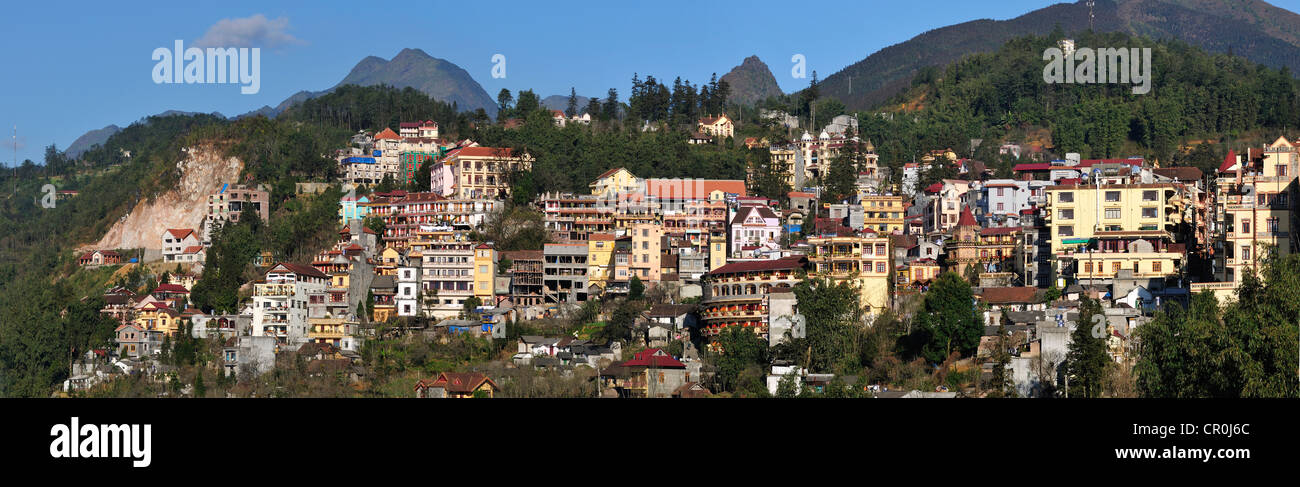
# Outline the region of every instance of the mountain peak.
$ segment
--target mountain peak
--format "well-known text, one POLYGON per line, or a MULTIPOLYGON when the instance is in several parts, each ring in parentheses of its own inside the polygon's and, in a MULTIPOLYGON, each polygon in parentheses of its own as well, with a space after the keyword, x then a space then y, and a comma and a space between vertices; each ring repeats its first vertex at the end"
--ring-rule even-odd
POLYGON ((403 48, 391 61, 396 61, 399 59, 435 59, 420 48, 403 48))
POLYGON ((735 67, 719 79, 728 83, 731 92, 730 99, 743 104, 751 105, 772 96, 780 96, 782 92, 768 66, 755 55, 751 55, 743 60, 741 64, 735 67))

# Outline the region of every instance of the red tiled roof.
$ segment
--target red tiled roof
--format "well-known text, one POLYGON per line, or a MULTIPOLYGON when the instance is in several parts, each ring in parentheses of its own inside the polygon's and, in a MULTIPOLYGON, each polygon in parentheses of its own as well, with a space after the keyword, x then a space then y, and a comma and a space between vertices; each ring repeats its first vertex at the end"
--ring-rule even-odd
POLYGON ((277 267, 282 266, 294 273, 321 278, 329 278, 319 270, 313 267, 289 262, 280 262, 267 271, 268 273, 277 267))
POLYGON ((189 246, 184 249, 183 254, 192 254, 197 253, 203 250, 203 246, 189 246))
POLYGON ((374 140, 382 140, 386 139, 399 140, 400 136, 389 128, 386 127, 383 131, 373 137, 374 140))
POLYGON ((673 198, 682 199, 707 199, 712 191, 720 191, 724 193, 733 193, 742 197, 747 195, 744 180, 687 179, 646 179, 646 191, 647 195, 665 199, 673 198))
POLYGON ((621 364, 624 367, 633 367, 638 366, 656 368, 686 368, 685 364, 675 359, 657 347, 643 350, 635 355, 633 359, 627 361, 621 364))
POLYGON ((183 239, 192 234, 197 233, 191 229, 168 229, 167 232, 171 234, 174 238, 179 239, 183 239))
POLYGON ((1019 172, 1024 171, 1041 171, 1048 170, 1052 167, 1050 163, 1027 163, 1023 164, 1018 164, 1013 167, 1013 171, 1019 172))
POLYGON ((1037 296, 1039 290, 1034 287, 988 287, 983 289, 978 295, 984 301, 991 304, 1011 304, 1034 303, 1041 301, 1037 296))
POLYGON ((804 267, 807 261, 805 256, 792 256, 773 260, 745 261, 729 263, 711 271, 707 274, 712 275, 731 273, 777 270, 791 270, 804 267))
POLYGON ((977 222, 973 216, 969 206, 964 206, 960 218, 958 222, 958 226, 978 226, 977 222))
POLYGON ((182 286, 177 284, 166 283, 160 285, 151 292, 156 293, 162 292, 166 293, 189 293, 189 291, 182 286))
POLYGON ((613 234, 603 233, 598 233, 596 234, 591 234, 587 237, 589 241, 611 241, 615 240, 615 236, 613 234))
POLYGON ((1074 185, 1081 184, 1082 181, 1081 178, 1062 178, 1057 181, 1056 185, 1074 185))
POLYGON ((472 372, 464 373, 448 372, 444 372, 434 379, 428 379, 420 380, 415 386, 416 391, 422 388, 435 387, 441 387, 450 392, 467 394, 472 392, 485 383, 490 384, 492 389, 500 390, 496 383, 482 373, 472 372))
POLYGON ((936 182, 926 188, 925 191, 931 193, 936 193, 942 190, 943 184, 936 182))
POLYGON ((1231 170, 1232 166, 1237 163, 1235 152, 1234 150, 1230 149, 1225 158, 1224 161, 1219 168, 1218 172, 1227 172, 1231 170))
POLYGON ((456 155, 460 157, 495 157, 508 158, 513 157, 513 151, 511 148, 491 147, 485 147, 478 146, 474 147, 467 147, 459 150, 456 155))

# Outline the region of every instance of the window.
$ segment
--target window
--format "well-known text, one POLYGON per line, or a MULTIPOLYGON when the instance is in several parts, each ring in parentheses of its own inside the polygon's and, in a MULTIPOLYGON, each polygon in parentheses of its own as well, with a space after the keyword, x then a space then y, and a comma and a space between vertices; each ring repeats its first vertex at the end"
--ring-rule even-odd
POLYGON ((1061 209, 1060 212, 1060 218, 1063 220, 1072 220, 1074 216, 1074 212, 1073 209, 1061 209))
POLYGON ((1276 234, 1278 231, 1278 225, 1279 219, 1276 217, 1271 217, 1266 220, 1267 227, 1267 231, 1272 234, 1276 234))
POLYGON ((1117 261, 1112 263, 1112 271, 1113 273, 1117 273, 1121 268, 1121 263, 1117 261))
POLYGON ((1155 207, 1142 207, 1141 214, 1142 218, 1158 218, 1158 209, 1155 207))
POLYGON ((1157 201, 1158 197, 1158 192, 1153 190, 1143 191, 1143 195, 1142 200, 1145 201, 1157 201))
POLYGON ((1093 271, 1093 263, 1091 262, 1086 262, 1084 266, 1084 270, 1085 274, 1091 274, 1093 271))
POLYGON ((1104 210, 1105 218, 1108 219, 1119 219, 1121 216, 1121 212, 1119 208, 1108 208, 1104 210))
POLYGON ((1241 248, 1241 260, 1250 260, 1250 246, 1243 245, 1241 248))
POLYGON ((885 273, 886 271, 886 264, 883 262, 877 262, 876 265, 876 272, 879 273, 885 273))
POLYGON ((1283 208, 1288 208, 1288 193, 1284 192, 1276 194, 1276 203, 1278 207, 1283 208))
POLYGON ((1241 219, 1241 233, 1246 234, 1250 234, 1250 219, 1241 219))
POLYGON ((1063 226, 1058 226, 1058 236, 1064 237, 1073 236, 1073 226, 1067 225, 1063 226))
POLYGON ((997 204, 997 210, 999 211, 1003 211, 1005 210, 1004 205, 1005 204, 1000 202, 998 203, 997 204))
POLYGON ((1152 271, 1156 273, 1158 273, 1162 272, 1162 262, 1157 261, 1152 263, 1152 271))
POLYGON ((1058 202, 1065 203, 1069 203, 1074 201, 1072 192, 1063 192, 1058 194, 1058 202))
POLYGON ((1105 201, 1110 202, 1116 202, 1120 201, 1121 197, 1121 192, 1117 191, 1105 191, 1105 201))
POLYGON ((1280 176, 1286 176, 1288 172, 1288 166, 1282 165, 1278 165, 1277 168, 1277 175, 1280 176))

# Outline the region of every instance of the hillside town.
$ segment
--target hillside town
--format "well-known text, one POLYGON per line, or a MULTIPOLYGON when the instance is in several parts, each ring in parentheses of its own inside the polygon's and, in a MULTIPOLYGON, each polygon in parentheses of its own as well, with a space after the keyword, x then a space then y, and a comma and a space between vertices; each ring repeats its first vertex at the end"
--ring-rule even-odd
MULTIPOLYGON (((590 367, 592 387, 602 397, 702 397, 714 394, 716 366, 700 358, 707 353, 723 353, 719 338, 727 329, 747 329, 770 348, 806 337, 807 327, 794 287, 807 278, 851 286, 866 325, 882 314, 911 314, 941 276, 951 272, 969 283, 982 330, 977 353, 941 364, 952 370, 1005 374, 1016 396, 1040 397, 1068 380, 1060 366, 1070 351, 1074 329, 1098 323, 1079 323, 1080 300, 1095 300, 1101 307, 1106 355, 1121 367, 1133 367, 1133 334, 1165 303, 1187 304, 1191 295, 1208 290, 1226 301, 1268 255, 1295 253, 1293 202, 1299 161, 1297 147, 1285 138, 1227 156, 1213 175, 1192 167, 1165 167, 1142 158, 1084 159, 1070 152, 1058 160, 1010 143, 999 149, 1020 159, 1011 178, 996 179, 984 163, 938 147, 891 179, 870 141, 857 138, 855 118, 843 115, 819 130, 783 142, 747 138, 745 146, 766 148, 794 190, 785 195, 755 194, 746 180, 645 178, 614 166, 589 183, 589 193, 544 193, 527 205, 541 214, 548 240, 529 249, 500 250, 479 231, 509 204, 512 174, 530 170, 535 157, 526 152, 440 138, 438 124, 421 120, 359 133, 335 156, 347 195, 338 201, 337 240, 309 262, 290 262, 264 251, 254 263, 260 275, 238 309, 208 314, 190 306, 187 296, 204 271, 205 253, 217 228, 242 219, 268 219, 268 188, 233 181, 211 191, 202 228, 172 228, 159 235, 156 250, 95 249, 78 256, 83 267, 160 262, 177 268, 144 295, 118 285, 104 291, 104 313, 117 321, 114 349, 85 352, 63 390, 89 389, 117 374, 160 373, 159 353, 180 335, 224 341, 220 367, 227 376, 265 374, 292 357, 360 381, 367 375, 360 353, 365 341, 414 334, 426 337, 472 336, 513 342, 507 367, 569 371, 590 367), (653 301, 635 314, 627 339, 594 341, 592 333, 548 336, 522 335, 510 328, 532 321, 575 316, 590 302, 652 296, 653 301), (861 152, 852 196, 836 200, 825 189, 830 164, 848 145, 861 152), (430 172, 428 191, 366 191, 386 178, 407 186, 423 166, 430 172), (923 185, 917 181, 938 166, 957 176, 923 185)), ((761 381, 774 396, 782 386, 819 391, 833 379, 874 397, 949 397, 988 394, 980 388, 917 390, 811 371, 798 361, 771 360, 761 381)), ((442 373, 416 382, 410 397, 489 397, 500 392, 499 378, 471 370, 442 373)), ((710 144, 734 138, 734 122, 724 114, 699 119, 692 143, 710 144)), ((604 326, 612 313, 597 307, 589 326, 604 326)), ((555 113, 556 126, 585 122, 555 113)))

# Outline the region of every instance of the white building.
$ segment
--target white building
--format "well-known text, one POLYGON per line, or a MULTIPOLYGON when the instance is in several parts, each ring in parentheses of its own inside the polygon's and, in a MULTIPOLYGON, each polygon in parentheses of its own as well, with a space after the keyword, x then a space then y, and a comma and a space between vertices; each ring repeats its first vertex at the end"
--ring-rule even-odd
POLYGON ((307 341, 310 328, 308 322, 310 305, 323 306, 329 277, 314 267, 290 263, 278 263, 266 271, 264 282, 254 285, 252 336, 274 336, 279 345, 295 349, 307 341), (318 299, 320 303, 311 303, 318 299))
MULTIPOLYGON (((397 287, 394 302, 398 316, 418 316, 420 308, 420 266, 407 265, 398 267, 397 274, 397 287)), ((418 262, 420 257, 410 257, 418 262)))

